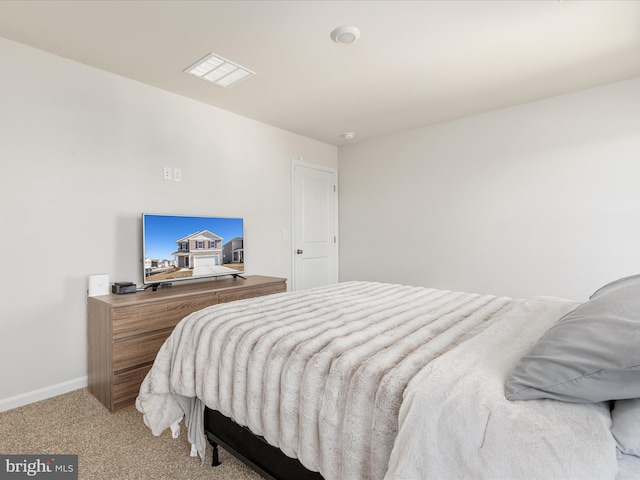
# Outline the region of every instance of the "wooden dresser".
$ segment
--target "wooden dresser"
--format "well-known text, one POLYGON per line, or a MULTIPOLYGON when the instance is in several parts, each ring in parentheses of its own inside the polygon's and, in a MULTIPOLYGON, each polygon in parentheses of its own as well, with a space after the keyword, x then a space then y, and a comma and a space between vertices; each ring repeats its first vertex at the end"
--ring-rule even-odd
POLYGON ((226 277, 221 277, 214 281, 180 284, 173 287, 121 295, 113 294, 88 298, 88 377, 89 391, 112 412, 132 405, 138 393, 140 385, 150 368, 160 347, 178 322, 188 314, 211 305, 286 291, 286 279, 262 276, 247 276, 246 279, 226 277))

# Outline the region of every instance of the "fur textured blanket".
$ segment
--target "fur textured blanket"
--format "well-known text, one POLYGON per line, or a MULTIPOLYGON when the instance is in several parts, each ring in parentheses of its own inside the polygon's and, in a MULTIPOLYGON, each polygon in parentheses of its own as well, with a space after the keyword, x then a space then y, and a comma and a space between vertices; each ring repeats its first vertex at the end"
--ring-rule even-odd
MULTIPOLYGON (((426 426, 424 432, 416 425, 414 443, 407 441, 415 415, 420 415, 420 409, 439 409, 418 402, 417 397, 430 390, 426 372, 434 362, 441 366, 453 358, 466 369, 471 367, 457 357, 465 346, 523 305, 523 300, 378 283, 350 282, 305 291, 285 293, 213 306, 192 314, 179 323, 161 349, 152 368, 143 383, 136 404, 154 435, 170 427, 177 435, 177 425, 186 414, 190 440, 203 455, 202 410, 204 404, 234 419, 290 456, 298 458, 308 469, 320 472, 328 480, 400 478, 428 478, 404 469, 406 464, 420 463, 420 442, 430 445, 446 432, 426 426), (402 445, 396 443, 402 406, 402 445), (392 464, 388 463, 396 442, 392 464)), ((444 382, 431 397, 444 402, 452 382, 444 382)), ((477 390, 459 407, 447 403, 448 413, 480 398, 477 390)), ((486 425, 486 413, 475 418, 481 429, 486 425)), ((446 448, 446 456, 456 455, 455 448, 446 448)), ((506 438, 512 434, 507 426, 506 438)))

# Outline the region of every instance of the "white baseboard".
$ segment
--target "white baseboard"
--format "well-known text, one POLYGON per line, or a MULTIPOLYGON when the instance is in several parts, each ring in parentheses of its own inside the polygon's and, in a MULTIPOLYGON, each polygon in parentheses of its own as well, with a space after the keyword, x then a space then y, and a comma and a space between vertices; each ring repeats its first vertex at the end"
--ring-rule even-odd
POLYGON ((0 399, 0 412, 2 412, 26 405, 35 402, 53 397, 79 389, 84 388, 88 386, 88 376, 82 377, 39 389, 3 399, 0 399))

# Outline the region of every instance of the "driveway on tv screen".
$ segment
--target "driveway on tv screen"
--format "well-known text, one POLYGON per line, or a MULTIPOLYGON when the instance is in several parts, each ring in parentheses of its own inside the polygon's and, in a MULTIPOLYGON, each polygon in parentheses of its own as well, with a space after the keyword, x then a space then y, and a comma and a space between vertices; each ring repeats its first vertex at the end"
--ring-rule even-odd
POLYGON ((204 265, 200 266, 195 266, 193 269, 193 277, 204 275, 219 275, 239 273, 237 269, 227 267, 219 265, 204 265))

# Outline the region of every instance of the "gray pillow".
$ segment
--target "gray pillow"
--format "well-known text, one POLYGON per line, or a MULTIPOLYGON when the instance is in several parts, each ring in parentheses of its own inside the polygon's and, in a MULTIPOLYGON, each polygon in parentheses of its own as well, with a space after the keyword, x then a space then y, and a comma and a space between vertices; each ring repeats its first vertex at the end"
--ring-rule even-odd
POLYGON ((612 417, 613 423, 611 431, 616 440, 618 448, 622 453, 640 456, 640 398, 634 399, 619 400, 614 403, 614 407, 612 411, 612 417))
POLYGON ((506 396, 508 400, 554 399, 569 402, 595 402, 621 399, 640 398, 640 274, 615 281, 596 291, 587 302, 582 304, 562 318, 542 336, 530 351, 520 359, 506 384, 506 396))
POLYGON ((611 282, 602 287, 595 292, 590 296, 590 300, 596 299, 597 297, 611 293, 618 289, 631 288, 635 287, 640 286, 640 274, 636 275, 625 277, 611 282))

